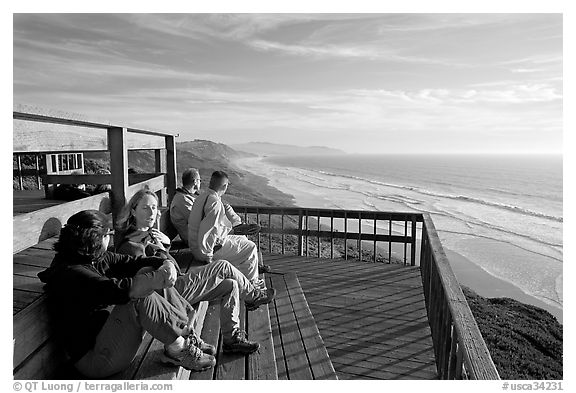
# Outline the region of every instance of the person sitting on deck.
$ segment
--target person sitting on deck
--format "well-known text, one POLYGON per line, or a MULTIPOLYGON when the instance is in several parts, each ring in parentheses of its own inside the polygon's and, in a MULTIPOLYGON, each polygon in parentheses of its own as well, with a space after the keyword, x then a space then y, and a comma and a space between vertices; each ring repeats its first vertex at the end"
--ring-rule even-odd
MULTIPOLYGON (((209 189, 200 195, 196 200, 189 215, 188 224, 188 244, 196 259, 209 263, 218 259, 226 259, 235 266, 256 286, 265 287, 263 281, 258 278, 259 268, 258 259, 258 251, 255 243, 240 235, 234 235, 233 228, 237 228, 241 225, 247 229, 246 234, 256 234, 259 230, 259 225, 242 225, 242 221, 229 204, 223 202, 221 197, 227 190, 229 183, 228 175, 222 171, 214 171, 210 180, 209 189)), ((265 270, 271 270, 267 266, 265 270)))
MULTIPOLYGON (((208 266, 203 265, 190 268, 190 272, 186 274, 181 273, 177 263, 167 251, 170 245, 170 239, 155 227, 159 220, 158 199, 154 193, 147 189, 142 189, 136 193, 124 207, 119 215, 117 227, 119 234, 118 243, 116 248, 117 252, 134 256, 143 256, 162 255, 172 260, 176 268, 178 277, 174 286, 175 290, 164 294, 169 298, 177 298, 179 302, 196 305, 201 301, 208 301, 217 300, 220 304, 220 318, 224 339, 223 349, 227 352, 251 353, 258 349, 258 343, 247 341, 245 332, 239 328, 239 297, 245 298, 246 309, 250 311, 273 300, 276 291, 256 288, 246 279, 242 273, 227 261, 220 260, 208 266)), ((199 347, 211 354, 215 354, 215 348, 211 345, 204 343, 198 335, 191 334, 199 347)), ((190 324, 192 316, 188 319, 190 324)))
POLYGON ((170 206, 170 219, 177 231, 182 241, 187 245, 188 243, 188 219, 194 202, 199 193, 201 179, 198 170, 194 168, 187 168, 182 175, 182 187, 177 189, 170 206))
POLYGON ((59 239, 55 246, 56 255, 49 268, 37 274, 46 285, 50 308, 56 324, 55 331, 65 347, 75 368, 87 378, 105 378, 128 368, 141 345, 144 331, 148 331, 152 336, 163 343, 167 355, 178 360, 179 365, 192 370, 203 370, 215 366, 215 357, 202 353, 186 335, 187 315, 186 304, 173 304, 155 291, 172 287, 176 280, 173 262, 164 256, 136 257, 117 254, 107 251, 112 232, 106 215, 96 210, 85 210, 71 216, 60 232, 59 239))

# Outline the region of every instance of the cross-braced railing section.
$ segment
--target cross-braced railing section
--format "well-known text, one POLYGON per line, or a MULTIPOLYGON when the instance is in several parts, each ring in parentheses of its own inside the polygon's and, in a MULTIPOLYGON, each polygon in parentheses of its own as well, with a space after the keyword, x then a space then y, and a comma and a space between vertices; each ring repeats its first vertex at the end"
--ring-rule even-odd
POLYGON ((415 266, 419 257, 417 239, 422 227, 422 215, 417 213, 377 212, 369 211, 270 207, 234 206, 235 211, 242 216, 245 222, 258 223, 262 228, 260 233, 254 237, 260 249, 271 254, 293 254, 301 256, 314 256, 328 258, 339 258, 378 262, 398 262, 415 266))

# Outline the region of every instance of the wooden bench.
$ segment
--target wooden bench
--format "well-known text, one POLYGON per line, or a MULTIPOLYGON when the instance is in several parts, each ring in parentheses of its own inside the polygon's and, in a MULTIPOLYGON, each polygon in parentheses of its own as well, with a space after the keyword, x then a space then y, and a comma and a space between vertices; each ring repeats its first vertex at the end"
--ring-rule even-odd
POLYGON ((276 289, 276 298, 269 308, 271 316, 271 325, 274 341, 274 349, 279 379, 299 379, 304 380, 319 379, 335 380, 337 376, 311 312, 297 277, 295 273, 277 274, 268 274, 266 279, 268 287, 276 289))
MULTIPOLYGON (((13 256, 13 327, 14 353, 13 374, 15 379, 47 379, 54 378, 63 379, 80 377, 67 365, 68 359, 65 353, 56 343, 53 337, 47 303, 47 296, 42 289, 44 285, 37 277, 37 273, 48 267, 54 256, 52 248, 56 238, 50 238, 13 256)), ((160 353, 158 349, 163 345, 146 333, 138 353, 130 368, 123 373, 113 376, 114 379, 176 379, 180 371, 172 367, 157 367, 155 360, 160 353)), ((184 272, 194 265, 190 256, 182 250, 178 250, 173 254, 184 272)), ((208 305, 208 302, 201 302, 195 317, 194 324, 195 328, 201 330, 208 305)))
MULTIPOLYGON (((13 374, 15 379, 85 379, 70 366, 66 355, 53 338, 47 304, 46 295, 43 290, 43 285, 36 275, 50 265, 54 255, 52 248, 56 238, 52 238, 14 255, 14 305, 13 313, 14 361, 13 374)), ((246 329, 251 339, 258 341, 261 346, 257 352, 249 356, 222 354, 221 349, 221 340, 219 320, 219 305, 200 302, 194 323, 195 330, 201 334, 205 341, 212 343, 219 349, 216 368, 200 373, 193 373, 181 367, 176 367, 160 363, 158 359, 163 350, 163 344, 146 333, 135 359, 128 369, 109 378, 122 380, 175 379, 276 379, 277 375, 274 357, 269 315, 267 307, 261 307, 255 311, 247 313, 243 304, 241 308, 241 327, 246 329)), ((184 272, 196 265, 189 250, 176 246, 172 253, 184 272)))

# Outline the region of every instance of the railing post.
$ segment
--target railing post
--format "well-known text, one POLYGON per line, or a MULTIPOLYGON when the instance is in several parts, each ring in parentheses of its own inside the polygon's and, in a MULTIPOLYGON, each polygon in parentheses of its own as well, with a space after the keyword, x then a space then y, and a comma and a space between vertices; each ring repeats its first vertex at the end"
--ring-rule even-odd
MULTIPOLYGON (((154 149, 155 160, 154 158, 155 166, 155 173, 166 173, 166 163, 163 157, 163 149, 154 149)), ((161 189, 163 190, 158 191, 159 201, 159 206, 169 206, 169 202, 167 197, 167 193, 166 189, 161 189)))
POLYGON ((349 259, 348 258, 347 241, 347 233, 348 233, 347 229, 348 225, 347 220, 347 211, 344 211, 344 250, 345 260, 349 259))
POLYGON ((272 216, 270 212, 268 215, 268 224, 270 232, 269 233, 269 243, 268 247, 270 256, 272 253, 272 244, 271 246, 272 240, 272 227, 271 218, 272 216))
POLYGON ((298 256, 303 256, 303 227, 303 213, 302 209, 299 210, 298 229, 298 256))
POLYGON ((374 219, 373 223, 374 227, 374 234, 373 253, 373 262, 376 263, 377 259, 376 257, 377 253, 377 243, 376 239, 377 231, 377 217, 375 212, 374 214, 374 219))
POLYGON ((415 261, 416 255, 416 219, 415 215, 412 216, 412 220, 411 237, 412 235, 411 244, 411 266, 415 266, 416 260, 415 261))
POLYGON ((166 182, 167 202, 170 203, 175 193, 177 181, 176 174, 176 152, 175 137, 171 135, 165 137, 166 153, 166 182))
POLYGON ((320 213, 318 210, 317 217, 317 228, 318 232, 317 239, 317 248, 318 246, 317 255, 319 259, 321 256, 321 248, 320 229, 320 213))
POLYGON ((389 250, 389 258, 388 262, 391 263, 392 261, 392 238, 391 240, 392 234, 392 217, 389 217, 389 234, 390 238, 388 252, 389 250))
POLYGON ((126 202, 126 198, 128 186, 128 156, 126 142, 127 129, 112 127, 107 130, 108 149, 110 153, 110 167, 112 178, 111 186, 112 204, 112 211, 113 221, 115 225, 120 211, 126 202))
POLYGON ((281 213, 281 233, 282 231, 281 238, 281 254, 284 255, 285 251, 285 244, 284 225, 284 211, 282 208, 281 213))
POLYGON ((362 245, 361 241, 362 233, 362 223, 361 212, 359 212, 358 215, 358 226, 359 224, 358 233, 358 260, 361 261, 362 261, 362 245))
POLYGON ((330 258, 333 259, 334 257, 334 234, 333 236, 334 230, 334 212, 335 211, 331 210, 331 217, 330 244, 330 258))
POLYGON ((40 169, 39 154, 36 154, 35 156, 36 168, 36 175, 37 189, 40 190, 41 190, 41 186, 40 169))
POLYGON ((19 154, 16 155, 17 159, 17 165, 19 184, 19 189, 22 190, 23 190, 22 168, 21 165, 21 155, 19 154))

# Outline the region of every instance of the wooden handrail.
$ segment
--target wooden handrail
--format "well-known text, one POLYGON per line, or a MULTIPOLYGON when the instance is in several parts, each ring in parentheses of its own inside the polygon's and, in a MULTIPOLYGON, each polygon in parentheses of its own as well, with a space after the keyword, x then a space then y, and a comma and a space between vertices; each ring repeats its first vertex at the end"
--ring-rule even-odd
MULTIPOLYGON (((101 119, 94 119, 83 115, 68 113, 40 108, 27 105, 15 104, 13 110, 13 119, 67 125, 105 129, 113 128, 118 129, 124 127, 101 119)), ((147 135, 158 136, 165 136, 176 137, 180 135, 156 130, 137 128, 139 127, 125 127, 128 132, 147 135)))
POLYGON ((464 295, 458 282, 451 268, 430 215, 425 213, 423 217, 424 222, 422 240, 422 256, 420 263, 425 296, 428 314, 436 356, 438 373, 441 379, 461 379, 459 378, 499 380, 499 375, 464 295))
MULTIPOLYGON (((315 240, 317 245, 317 256, 321 255, 321 246, 328 245, 330 249, 330 257, 334 256, 334 239, 343 239, 345 245, 350 241, 356 241, 356 245, 359 246, 358 259, 362 259, 361 247, 364 242, 372 242, 373 250, 377 250, 377 242, 388 243, 389 263, 392 250, 392 243, 410 244, 412 249, 409 263, 413 266, 417 264, 417 260, 415 252, 416 244, 417 223, 422 223, 421 214, 412 212, 389 212, 350 210, 286 207, 242 206, 234 206, 235 210, 244 216, 246 221, 249 214, 255 215, 256 221, 265 224, 257 238, 259 248, 261 241, 261 235, 267 234, 269 249, 271 253, 272 234, 281 235, 282 249, 284 253, 284 239, 286 235, 293 235, 298 238, 297 249, 297 255, 309 255, 309 243, 315 240), (404 234, 394 234, 392 230, 393 222, 403 222, 404 234), (372 233, 361 230, 361 225, 368 222, 375 226, 372 233), (380 233, 376 232, 380 221, 386 221, 387 233, 380 233), (339 231, 334 228, 334 219, 343 219, 343 230, 339 231), (330 218, 329 230, 323 229, 320 224, 321 218, 330 218), (281 227, 272 227, 272 216, 280 216, 281 227), (358 227, 358 231, 354 232, 349 229, 348 220, 354 220, 358 227), (285 217, 293 218, 294 227, 285 227, 285 217), (411 233, 407 232, 408 222, 413 228, 411 233), (259 220, 263 216, 267 216, 268 220, 259 220), (316 225, 312 225, 311 220, 316 220, 316 225), (326 239, 324 243, 321 239, 326 239)), ((344 247, 344 258, 348 259, 347 247, 344 247)), ((404 247, 404 262, 407 263, 406 247, 404 247)), ((373 261, 376 262, 377 253, 373 252, 373 261)))

